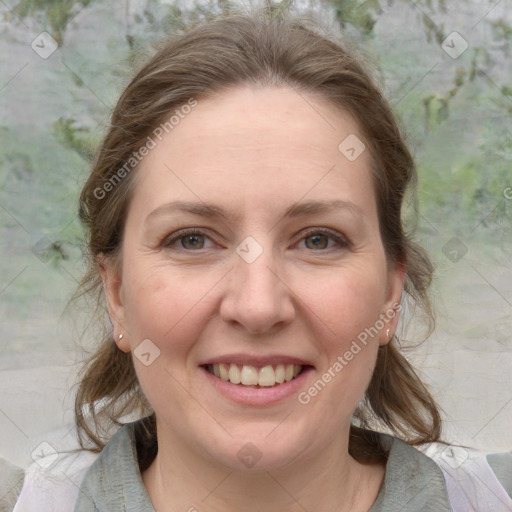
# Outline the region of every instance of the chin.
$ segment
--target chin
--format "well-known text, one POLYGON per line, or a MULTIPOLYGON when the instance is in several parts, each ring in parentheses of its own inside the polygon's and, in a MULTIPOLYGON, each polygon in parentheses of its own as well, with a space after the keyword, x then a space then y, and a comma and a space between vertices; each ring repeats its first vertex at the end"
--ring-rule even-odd
POLYGON ((256 425, 252 428, 245 428, 232 437, 224 436, 223 441, 217 442, 215 451, 209 450, 213 458, 218 462, 236 472, 257 473, 261 471, 269 471, 283 469, 296 459, 304 451, 304 447, 311 447, 311 439, 307 440, 297 432, 291 432, 288 425, 281 428, 275 424, 264 428, 260 425, 256 425))

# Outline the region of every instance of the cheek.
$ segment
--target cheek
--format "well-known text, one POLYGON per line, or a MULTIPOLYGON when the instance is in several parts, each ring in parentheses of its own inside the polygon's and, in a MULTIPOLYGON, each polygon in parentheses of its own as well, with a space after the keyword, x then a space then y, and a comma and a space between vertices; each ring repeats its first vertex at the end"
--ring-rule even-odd
POLYGON ((151 339, 162 351, 170 345, 167 341, 171 340, 173 353, 186 349, 201 327, 200 318, 206 316, 209 305, 208 292, 214 284, 208 277, 208 273, 202 271, 201 278, 185 276, 177 269, 173 269, 169 267, 132 264, 125 266, 131 270, 123 278, 125 293, 125 300, 126 320, 135 340, 151 339))
POLYGON ((375 272, 369 266, 360 272, 352 271, 346 271, 332 272, 324 279, 311 283, 303 297, 304 302, 317 314, 319 321, 329 328, 330 337, 335 345, 342 345, 338 348, 343 348, 343 342, 347 342, 349 337, 355 337, 363 330, 374 325, 379 316, 384 300, 384 285, 382 276, 375 272))
POLYGON ((172 410, 179 416, 184 414, 190 406, 190 396, 184 389, 188 374, 195 369, 189 356, 204 324, 204 320, 208 315, 209 302, 207 293, 211 286, 206 279, 185 279, 176 269, 131 265, 129 275, 125 276, 126 306, 126 317, 130 335, 131 347, 138 379, 144 393, 155 410, 172 410), (137 348, 142 340, 150 339, 158 350, 158 357, 147 366, 137 359, 137 348))
POLYGON ((362 271, 342 272, 333 275, 321 285, 323 280, 317 281, 315 286, 309 286, 305 301, 309 309, 315 313, 318 327, 315 331, 325 333, 317 339, 324 356, 322 366, 319 370, 315 384, 306 390, 301 403, 311 402, 310 406, 314 408, 330 407, 333 413, 332 421, 340 421, 339 415, 344 416, 355 409, 371 378, 379 348, 377 322, 381 313, 385 289, 382 275, 378 272, 372 272, 369 266, 362 271))

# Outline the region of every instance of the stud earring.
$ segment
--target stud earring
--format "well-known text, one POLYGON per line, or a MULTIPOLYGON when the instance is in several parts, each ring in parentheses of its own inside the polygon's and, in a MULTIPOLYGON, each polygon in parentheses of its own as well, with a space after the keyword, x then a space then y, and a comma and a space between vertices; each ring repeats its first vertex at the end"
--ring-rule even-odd
POLYGON ((118 339, 121 340, 123 339, 123 334, 119 334, 118 339))

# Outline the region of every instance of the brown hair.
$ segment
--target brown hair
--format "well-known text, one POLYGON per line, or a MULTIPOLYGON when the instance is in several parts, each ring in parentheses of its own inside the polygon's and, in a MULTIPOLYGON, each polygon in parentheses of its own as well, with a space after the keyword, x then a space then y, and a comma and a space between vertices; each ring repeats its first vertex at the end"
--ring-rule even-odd
MULTIPOLYGON (((97 292, 100 311, 106 311, 96 257, 102 254, 117 258, 136 171, 118 172, 147 141, 153 130, 176 109, 194 98, 198 100, 214 93, 236 85, 287 86, 303 92, 319 95, 332 104, 350 113, 359 124, 371 155, 381 234, 388 261, 404 265, 406 269, 404 301, 414 305, 427 319, 431 333, 434 318, 427 292, 432 276, 433 268, 428 256, 404 231, 401 212, 405 194, 417 184, 415 166, 390 108, 359 59, 334 38, 321 35, 311 22, 258 13, 249 15, 234 14, 202 22, 171 38, 143 67, 124 90, 113 112, 111 125, 97 154, 91 174, 83 188, 80 200, 80 217, 88 233, 89 265, 81 289, 87 292, 97 292)), ((355 411, 360 426, 352 426, 349 446, 351 453, 361 461, 383 460, 384 452, 377 437, 360 427, 377 426, 384 427, 410 444, 438 441, 441 429, 440 415, 433 399, 409 363, 397 348, 397 336, 379 350, 375 371, 365 395, 364 406, 355 411)), ((118 424, 122 414, 133 413, 141 416, 154 414, 139 389, 131 355, 118 350, 109 331, 95 354, 86 362, 76 398, 75 414, 81 445, 86 438, 94 443, 94 449, 101 449, 108 437, 108 425, 118 424)))

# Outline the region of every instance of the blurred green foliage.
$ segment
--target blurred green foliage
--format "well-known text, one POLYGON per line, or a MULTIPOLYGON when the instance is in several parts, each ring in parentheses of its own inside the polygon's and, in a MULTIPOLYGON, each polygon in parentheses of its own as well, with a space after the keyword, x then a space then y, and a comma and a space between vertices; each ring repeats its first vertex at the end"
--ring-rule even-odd
POLYGON ((97 144, 99 141, 94 138, 87 127, 77 127, 75 119, 69 118, 65 119, 61 117, 56 121, 54 122, 52 128, 57 141, 65 147, 75 151, 86 160, 91 161, 97 144))
MULTIPOLYGON (((508 18, 484 20, 486 40, 470 46, 465 54, 452 63, 439 47, 451 29, 445 26, 453 6, 445 0, 325 0, 315 5, 316 9, 331 12, 342 31, 379 65, 384 83, 391 82, 387 95, 408 135, 416 156, 420 177, 420 201, 423 214, 434 226, 451 221, 458 228, 469 227, 484 218, 487 229, 510 220, 510 202, 503 197, 503 190, 512 183, 512 156, 510 116, 512 112, 512 70, 509 64, 512 42, 512 27, 508 18), (415 54, 409 47, 399 50, 401 42, 410 40, 407 30, 395 31, 398 25, 389 12, 415 22, 421 33, 414 33, 415 54), (442 62, 444 80, 422 79, 425 67, 430 67, 433 62, 442 62)), ((228 0, 197 1, 193 4, 177 1, 142 0, 132 4, 133 17, 126 25, 124 36, 124 80, 161 39, 191 22, 219 14, 245 9, 240 2, 228 0)), ((86 6, 107 5, 99 0, 50 0, 22 0, 13 8, 18 16, 38 19, 66 49, 64 38, 70 20, 86 6)), ((55 139, 65 150, 74 152, 87 162, 91 161, 99 137, 93 126, 78 122, 73 116, 67 114, 52 121, 52 131, 55 139)), ((291 0, 276 2, 268 0, 262 4, 276 16, 289 11, 296 13, 296 4, 291 0)), ((479 4, 466 0, 461 0, 456 9, 476 9, 479 4)), ((78 88, 86 89, 87 77, 71 76, 78 88)), ((119 75, 119 69, 112 61, 110 74, 119 75)), ((483 13, 494 4, 485 1, 483 13)), ((94 105, 98 112, 106 113, 101 105, 94 105)), ((111 35, 118 40, 122 34, 111 35)))
POLYGON ((68 23, 77 13, 92 2, 94 0, 83 0, 79 1, 73 0, 23 0, 14 5, 13 10, 18 17, 25 18, 29 16, 43 21, 43 26, 51 33, 53 38, 60 44, 62 44, 65 30, 68 23))

